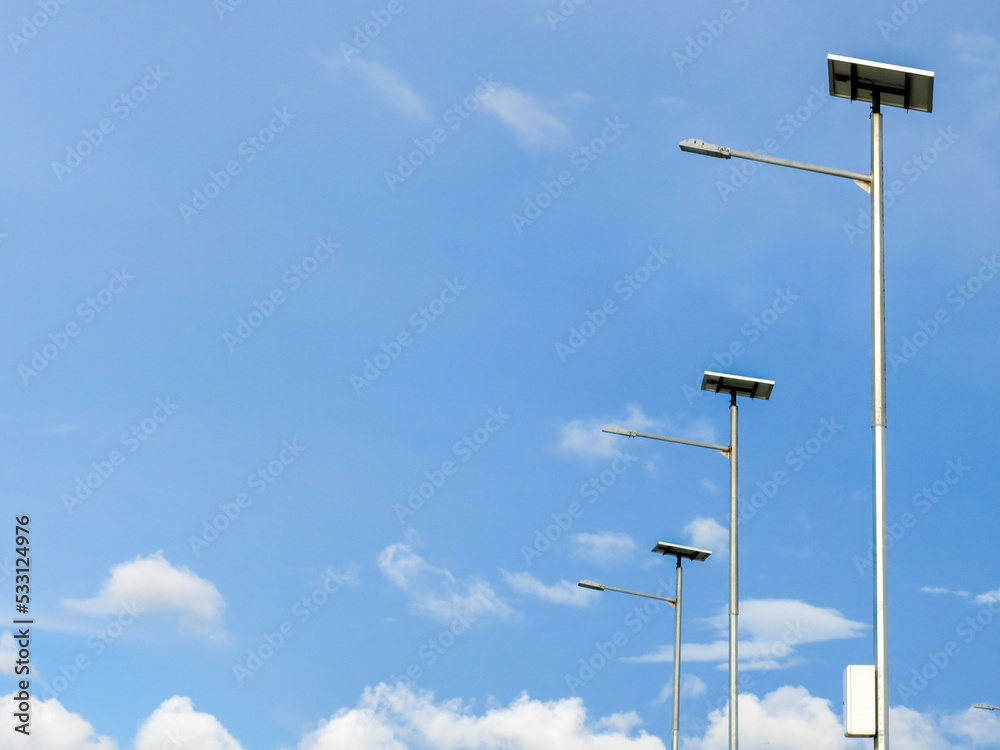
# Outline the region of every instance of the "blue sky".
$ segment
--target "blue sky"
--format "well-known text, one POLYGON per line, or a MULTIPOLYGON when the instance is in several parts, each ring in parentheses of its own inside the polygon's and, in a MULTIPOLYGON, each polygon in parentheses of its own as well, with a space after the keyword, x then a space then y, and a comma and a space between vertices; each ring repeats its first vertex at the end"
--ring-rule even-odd
MULTIPOLYGON (((719 453, 601 434, 605 424, 726 443, 727 399, 698 390, 705 369, 775 380, 772 399, 741 404, 742 747, 849 748, 839 724, 844 666, 872 663, 869 197, 848 180, 681 153, 685 137, 868 172, 869 107, 827 95, 827 53, 935 70, 934 113, 884 112, 886 196, 890 666, 893 747, 998 748, 1000 717, 971 705, 1000 702, 1000 573, 995 455, 998 284, 1000 22, 991 3, 606 2, 593 0, 421 3, 402 1, 279 4, 204 0, 177 8, 18 0, 5 8, 0 223, 3 491, 10 516, 31 515, 32 738, 0 731, 0 748, 380 748, 656 748, 669 740, 673 611, 576 587, 579 579, 671 595, 673 565, 648 551, 659 540, 711 548, 711 559, 686 566, 681 733, 685 750, 725 747, 728 464, 719 453)), ((0 630, 4 715, 13 712, 15 631, 0 630)), ((14 528, 1 582, 13 600, 14 528)))

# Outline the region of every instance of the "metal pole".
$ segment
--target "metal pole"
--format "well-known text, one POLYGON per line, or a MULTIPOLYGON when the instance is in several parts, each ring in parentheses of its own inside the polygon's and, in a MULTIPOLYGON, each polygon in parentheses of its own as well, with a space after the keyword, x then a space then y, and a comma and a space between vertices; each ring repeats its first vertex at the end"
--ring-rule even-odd
POLYGON ((865 183, 870 182, 870 176, 861 173, 791 160, 732 149, 727 149, 731 157, 739 158, 782 166, 834 176, 846 178, 865 183))
POLYGON ((682 568, 681 555, 676 556, 676 589, 674 651, 673 678, 673 708, 672 731, 672 750, 679 750, 679 721, 680 699, 680 671, 681 649, 681 624, 682 568))
POLYGON ((738 612, 738 484, 737 445, 738 419, 737 397, 735 391, 731 395, 730 418, 730 526, 729 639, 729 696, 730 750, 738 750, 738 628, 737 624, 738 612))
POLYGON ((876 732, 874 744, 875 750, 887 750, 888 722, 889 717, 887 665, 887 587, 886 564, 887 536, 886 475, 886 457, 885 436, 886 424, 885 361, 884 259, 883 236, 884 219, 883 208, 883 135, 879 91, 873 91, 871 124, 872 144, 872 176, 871 180, 872 234, 872 389, 873 463, 875 572, 875 605, 874 609, 876 688, 876 732))

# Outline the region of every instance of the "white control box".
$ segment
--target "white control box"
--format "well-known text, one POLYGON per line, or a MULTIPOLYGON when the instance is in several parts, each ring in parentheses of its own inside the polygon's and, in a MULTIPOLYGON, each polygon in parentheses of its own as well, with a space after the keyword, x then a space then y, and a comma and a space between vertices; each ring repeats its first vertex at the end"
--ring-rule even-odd
POLYGON ((846 737, 874 737, 876 733, 876 669, 874 665, 852 665, 846 667, 844 674, 844 701, 843 722, 846 737))

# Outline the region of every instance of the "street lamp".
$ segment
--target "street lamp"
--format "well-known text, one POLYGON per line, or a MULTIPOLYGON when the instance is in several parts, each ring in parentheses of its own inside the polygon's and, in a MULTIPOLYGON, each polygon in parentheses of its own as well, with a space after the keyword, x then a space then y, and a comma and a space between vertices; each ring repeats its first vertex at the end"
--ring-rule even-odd
POLYGON ((730 538, 729 581, 729 694, 730 706, 729 721, 731 750, 737 750, 738 686, 738 472, 738 418, 737 395, 768 401, 775 381, 705 371, 701 388, 706 391, 730 394, 730 445, 724 446, 671 437, 647 434, 615 427, 607 427, 602 431, 632 437, 645 437, 718 450, 730 459, 730 515, 729 534, 730 538))
POLYGON ((985 704, 974 704, 973 708, 983 709, 988 710, 1000 710, 1000 706, 996 706, 985 704))
POLYGON ((682 577, 681 559, 685 558, 702 562, 711 555, 711 551, 660 542, 651 551, 665 555, 670 554, 676 556, 676 599, 608 586, 587 580, 578 582, 578 586, 601 591, 606 590, 616 591, 666 601, 675 607, 675 622, 673 683, 672 750, 679 750, 679 711, 681 635, 682 577))
MULTIPOLYGON (((884 278, 883 230, 884 226, 882 105, 932 112, 934 72, 833 55, 827 55, 830 96, 870 102, 872 106, 871 125, 871 173, 867 175, 737 151, 692 140, 684 141, 679 145, 684 151, 722 158, 744 158, 853 179, 871 195, 872 260, 872 387, 874 545, 875 604, 874 613, 876 684, 876 721, 875 750, 887 750, 888 703, 887 654, 887 606, 886 559, 887 537, 885 428, 886 424, 884 278)), ((734 736, 729 747, 736 750, 734 736)))
POLYGON ((682 575, 682 558, 698 561, 704 561, 710 556, 711 552, 695 548, 658 542, 652 551, 664 555, 674 555, 676 559, 676 590, 673 683, 672 750, 679 750, 680 675, 681 641, 682 575))

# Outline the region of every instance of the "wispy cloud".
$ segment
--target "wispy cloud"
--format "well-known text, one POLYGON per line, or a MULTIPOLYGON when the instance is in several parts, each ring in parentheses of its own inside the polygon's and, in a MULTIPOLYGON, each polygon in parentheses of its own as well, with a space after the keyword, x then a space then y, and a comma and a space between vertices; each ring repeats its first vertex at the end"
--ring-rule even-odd
POLYGON ((974 67, 987 68, 995 68, 1000 67, 1000 43, 991 37, 980 32, 967 34, 962 32, 953 33, 949 40, 953 47, 959 51, 961 61, 974 67))
POLYGON ((972 119, 978 126, 992 126, 1000 117, 1000 96, 997 92, 1000 77, 997 73, 1000 68, 1000 44, 992 37, 980 32, 970 33, 956 32, 949 39, 951 44, 959 53, 960 60, 966 65, 981 72, 971 87, 979 104, 972 119))
POLYGON ((537 152, 563 148, 571 144, 571 132, 568 126, 557 117, 549 112, 536 97, 530 94, 506 86, 498 89, 487 99, 483 101, 484 109, 491 112, 513 131, 519 144, 527 150, 537 152))
POLYGON ((358 77, 376 91, 384 101, 406 116, 426 122, 431 120, 430 108, 424 100, 420 97, 392 70, 379 62, 367 61, 359 56, 354 56, 349 63, 340 56, 330 57, 317 53, 313 56, 321 62, 330 74, 335 75, 345 71, 358 77))
MULTIPOLYGON (((740 602, 740 631, 747 637, 738 644, 742 669, 764 670, 788 668, 800 662, 795 649, 803 644, 858 637, 864 635, 866 627, 863 623, 848 620, 835 609, 817 607, 799 600, 762 599, 740 602)), ((728 629, 728 606, 723 606, 718 615, 702 620, 714 628, 719 635, 719 639, 707 644, 682 643, 682 659, 693 661, 714 661, 724 666, 728 656, 728 640, 723 639, 728 629)), ((673 644, 660 647, 646 655, 624 659, 635 662, 664 662, 673 660, 673 644)))
POLYGON ((605 460, 614 458, 628 445, 622 436, 601 432, 603 427, 610 425, 642 432, 668 431, 674 436, 712 443, 716 441, 714 430, 708 420, 693 420, 681 426, 668 419, 655 419, 645 414, 639 405, 628 404, 624 416, 577 419, 560 425, 556 448, 559 453, 589 460, 605 460))
POLYGON ((1000 603, 1000 587, 998 589, 986 592, 975 597, 974 601, 978 604, 989 604, 1000 603))
POLYGON ((682 98, 674 96, 660 96, 654 99, 654 105, 662 107, 676 113, 684 112, 689 108, 689 104, 682 98))
POLYGON ((571 582, 563 579, 552 585, 546 585, 531 574, 525 571, 514 573, 501 569, 501 573, 510 587, 522 595, 539 599, 553 604, 580 607, 586 606, 593 601, 586 590, 571 582))
POLYGON ((186 566, 173 567, 160 551, 147 557, 138 556, 133 560, 112 566, 109 577, 101 585, 97 595, 89 599, 65 599, 62 605, 71 611, 91 615, 108 615, 117 613, 125 606, 134 606, 141 614, 177 614, 182 628, 214 640, 226 638, 221 619, 226 603, 214 584, 190 571, 186 566))
MULTIPOLYGON (((707 691, 707 685, 702 679, 695 675, 691 674, 684 674, 681 679, 680 693, 682 697, 694 698, 704 695, 707 691)), ((663 704, 672 697, 673 689, 672 681, 664 684, 663 688, 657 698, 651 701, 651 705, 656 705, 663 704)))
POLYGON ((687 536, 690 546, 710 551, 714 554, 724 556, 728 554, 728 541, 729 537, 728 530, 712 518, 708 517, 697 517, 684 527, 684 532, 687 536))
POLYGON ((952 590, 942 587, 925 587, 927 586, 919 588, 921 592, 933 594, 951 594, 956 596, 965 597, 970 596, 970 592, 962 590, 952 590))
POLYGON ((415 612, 443 622, 451 622, 458 618, 466 618, 478 621, 511 621, 521 615, 497 595, 487 581, 477 576, 470 576, 464 581, 458 580, 448 569, 434 567, 404 544, 398 543, 389 546, 379 554, 378 565, 389 581, 410 595, 415 612))
POLYGON ((625 562, 631 559, 638 547, 634 539, 627 534, 620 532, 603 531, 595 534, 589 533, 580 533, 572 536, 571 558, 590 561, 602 566, 625 562))

